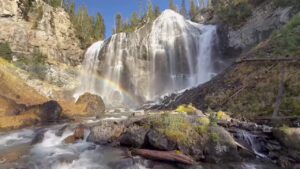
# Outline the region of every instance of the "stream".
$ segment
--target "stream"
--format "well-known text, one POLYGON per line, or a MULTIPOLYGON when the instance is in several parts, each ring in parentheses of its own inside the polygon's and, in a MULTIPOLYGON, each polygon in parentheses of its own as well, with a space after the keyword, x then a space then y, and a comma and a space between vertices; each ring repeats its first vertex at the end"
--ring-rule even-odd
MULTIPOLYGON (((32 128, 24 129, 8 133, 0 133, 0 168, 3 169, 81 169, 144 169, 148 168, 163 169, 175 169, 179 168, 200 169, 267 169, 275 169, 276 167, 271 164, 262 161, 258 159, 250 160, 245 160, 245 162, 224 164, 220 165, 214 164, 201 164, 201 166, 193 167, 184 166, 151 161, 137 157, 129 158, 126 154, 126 148, 106 146, 98 145, 84 141, 81 141, 74 144, 66 144, 62 141, 67 137, 73 134, 74 130, 73 129, 78 123, 76 124, 72 124, 63 132, 62 136, 57 136, 56 132, 67 124, 61 124, 43 128, 44 132, 44 139, 40 142, 34 145, 30 145, 37 132, 42 129, 32 128)), ((121 113, 111 113, 114 115, 106 117, 100 120, 122 120, 128 117, 121 113)), ((99 121, 94 119, 86 119, 81 123, 90 125, 99 121)), ((90 133, 87 129, 85 132, 85 138, 90 133)))

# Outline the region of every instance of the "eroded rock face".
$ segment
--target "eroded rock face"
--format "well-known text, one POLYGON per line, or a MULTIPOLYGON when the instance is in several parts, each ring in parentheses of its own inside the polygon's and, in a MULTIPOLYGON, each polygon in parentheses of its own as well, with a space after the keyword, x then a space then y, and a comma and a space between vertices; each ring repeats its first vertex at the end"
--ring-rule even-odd
POLYGON ((95 95, 88 93, 86 93, 81 96, 80 96, 76 102, 77 105, 81 105, 85 107, 84 110, 88 115, 99 117, 103 116, 105 112, 105 105, 101 97, 97 95, 95 95))
POLYGON ((30 10, 26 12, 25 5, 30 2, 26 0, 2 0, 0 3, 0 20, 1 24, 0 31, 0 42, 8 42, 15 53, 22 55, 30 55, 35 49, 39 49, 43 54, 47 55, 49 60, 56 62, 61 62, 74 65, 79 64, 82 58, 83 51, 80 47, 79 40, 76 38, 72 24, 68 15, 62 8, 54 8, 45 3, 41 0, 34 0, 30 6, 31 10, 35 9, 41 6, 43 10, 43 14, 40 20, 38 20, 36 26, 34 26, 36 17, 30 15, 30 10), (25 15, 29 15, 27 20, 25 20, 25 15), (24 13, 28 12, 28 14, 24 13))
POLYGON ((292 7, 276 8, 272 0, 261 5, 260 5, 252 11, 252 16, 239 28, 232 28, 225 26, 220 26, 218 31, 222 46, 222 51, 226 57, 237 57, 241 52, 245 52, 249 50, 260 42, 266 39, 271 35, 273 31, 278 30, 286 24, 292 17, 294 13, 293 12, 292 7))

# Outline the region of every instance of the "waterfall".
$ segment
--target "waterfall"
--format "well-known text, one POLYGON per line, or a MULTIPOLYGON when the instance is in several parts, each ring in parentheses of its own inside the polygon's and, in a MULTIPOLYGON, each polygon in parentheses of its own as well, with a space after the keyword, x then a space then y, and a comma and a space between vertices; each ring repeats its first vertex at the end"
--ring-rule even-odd
POLYGON ((85 92, 89 92, 99 94, 104 100, 106 104, 114 107, 135 106, 147 101, 153 101, 164 95, 193 87, 210 80, 215 73, 212 62, 213 52, 217 36, 216 31, 216 26, 198 24, 187 20, 177 13, 170 10, 165 10, 153 23, 149 23, 132 33, 122 33, 116 34, 104 42, 98 42, 92 45, 86 52, 83 66, 85 70, 81 77, 81 86, 76 93, 76 97, 85 92))
POLYGON ((241 140, 247 144, 258 157, 267 159, 268 157, 265 155, 259 152, 260 148, 260 146, 258 142, 257 142, 255 137, 257 136, 253 135, 250 133, 244 130, 239 130, 238 135, 238 139, 241 140))
POLYGON ((103 45, 103 41, 98 41, 90 46, 87 50, 85 54, 83 64, 82 63, 83 69, 80 74, 80 80, 81 84, 79 88, 77 89, 75 95, 74 93, 74 98, 76 98, 77 100, 78 97, 86 92, 88 92, 94 94, 101 95, 101 92, 100 94, 98 89, 96 89, 100 86, 97 86, 98 82, 98 73, 97 73, 99 61, 98 57, 100 52, 103 45))

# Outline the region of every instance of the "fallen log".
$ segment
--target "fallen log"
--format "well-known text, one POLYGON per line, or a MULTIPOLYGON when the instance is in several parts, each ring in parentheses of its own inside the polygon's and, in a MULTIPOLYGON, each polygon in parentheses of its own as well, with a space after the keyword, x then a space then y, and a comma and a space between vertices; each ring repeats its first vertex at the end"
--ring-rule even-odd
POLYGON ((157 160, 165 161, 182 163, 184 164, 191 165, 195 164, 195 161, 189 156, 185 155, 178 151, 159 151, 155 150, 139 149, 133 149, 131 152, 132 155, 138 155, 142 157, 150 159, 157 160))

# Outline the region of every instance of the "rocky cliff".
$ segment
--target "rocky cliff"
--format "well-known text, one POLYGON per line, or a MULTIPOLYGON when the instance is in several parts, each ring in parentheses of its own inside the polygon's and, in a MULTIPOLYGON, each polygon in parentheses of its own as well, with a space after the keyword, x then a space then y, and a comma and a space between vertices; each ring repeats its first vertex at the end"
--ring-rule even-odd
POLYGON ((37 49, 47 56, 49 62, 61 62, 69 64, 76 65, 80 63, 82 59, 83 51, 80 47, 79 40, 75 37, 74 29, 67 13, 61 8, 54 8, 45 3, 41 0, 36 0, 32 1, 28 0, 2 0, 0 3, 0 43, 7 42, 9 43, 15 56, 18 57, 30 56, 37 49))

